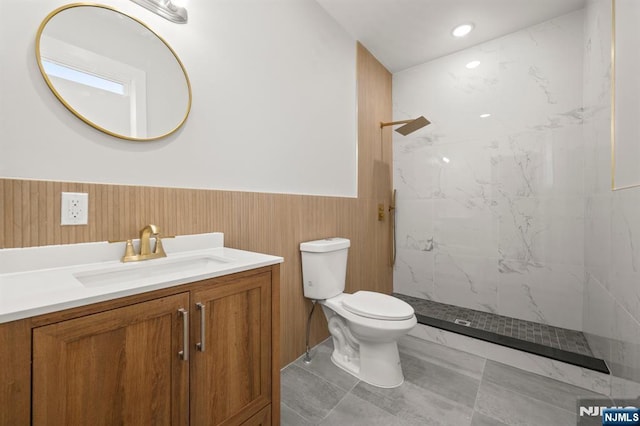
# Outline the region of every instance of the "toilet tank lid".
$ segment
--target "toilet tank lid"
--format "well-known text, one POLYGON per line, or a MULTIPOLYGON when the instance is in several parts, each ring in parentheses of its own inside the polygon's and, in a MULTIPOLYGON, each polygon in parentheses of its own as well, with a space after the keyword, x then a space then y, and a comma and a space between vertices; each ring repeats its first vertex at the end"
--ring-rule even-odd
POLYGON ((300 243, 300 251, 305 252, 328 252, 335 251, 351 247, 350 246, 350 240, 344 238, 332 237, 334 238, 329 238, 300 243))
POLYGON ((412 318, 414 314, 414 309, 407 303, 397 298, 381 293, 366 291, 358 291, 342 300, 343 307, 354 314, 369 318, 385 320, 404 320, 412 318))

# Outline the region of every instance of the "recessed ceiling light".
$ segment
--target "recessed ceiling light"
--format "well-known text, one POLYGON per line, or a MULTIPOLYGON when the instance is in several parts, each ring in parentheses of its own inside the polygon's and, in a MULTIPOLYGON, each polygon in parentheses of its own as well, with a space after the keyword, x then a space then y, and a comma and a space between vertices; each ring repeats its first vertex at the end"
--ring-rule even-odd
POLYGON ((442 161, 446 163, 450 163, 450 159, 447 157, 442 157, 442 161))
POLYGON ((483 113, 485 114, 481 114, 480 117, 481 118, 486 118, 491 117, 491 114, 489 113, 483 113))
POLYGON ((475 60, 466 64, 466 68, 470 69, 474 69, 478 67, 481 63, 480 61, 475 60))
POLYGON ((463 24, 455 27, 452 31, 452 35, 456 37, 463 37, 470 33, 473 29, 474 25, 470 23, 466 23, 468 24, 463 24))

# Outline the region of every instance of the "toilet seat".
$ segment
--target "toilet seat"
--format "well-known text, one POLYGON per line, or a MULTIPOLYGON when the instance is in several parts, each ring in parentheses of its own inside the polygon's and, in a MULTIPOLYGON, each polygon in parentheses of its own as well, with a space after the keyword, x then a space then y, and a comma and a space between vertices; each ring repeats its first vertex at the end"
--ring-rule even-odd
POLYGON ((345 309, 353 314, 367 318, 391 321, 397 321, 406 320, 412 318, 414 314, 414 310, 410 305, 403 301, 394 297, 381 293, 366 291, 358 291, 342 299, 342 304, 345 309))
POLYGON ((352 294, 342 293, 332 298, 318 301, 320 304, 327 307, 349 322, 361 326, 374 328, 381 331, 384 330, 394 330, 403 329, 417 322, 415 315, 413 315, 408 319, 394 320, 371 318, 351 312, 345 308, 344 301, 354 295, 352 294))

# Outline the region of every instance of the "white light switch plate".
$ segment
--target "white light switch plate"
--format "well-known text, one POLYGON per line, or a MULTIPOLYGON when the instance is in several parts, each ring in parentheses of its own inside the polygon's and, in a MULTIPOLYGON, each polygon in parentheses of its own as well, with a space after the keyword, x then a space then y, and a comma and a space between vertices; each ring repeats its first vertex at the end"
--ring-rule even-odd
POLYGON ((61 225, 86 225, 88 222, 88 193, 75 193, 61 192, 61 225))

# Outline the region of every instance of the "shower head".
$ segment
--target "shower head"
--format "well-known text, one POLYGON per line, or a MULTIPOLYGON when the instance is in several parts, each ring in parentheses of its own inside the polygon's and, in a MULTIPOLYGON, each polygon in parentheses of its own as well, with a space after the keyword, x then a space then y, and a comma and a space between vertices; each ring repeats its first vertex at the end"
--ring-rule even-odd
POLYGON ((385 123, 383 122, 379 124, 381 128, 392 125, 403 124, 405 125, 394 130, 399 133, 405 136, 418 130, 430 124, 430 121, 425 118, 423 115, 415 119, 398 121, 385 123))

